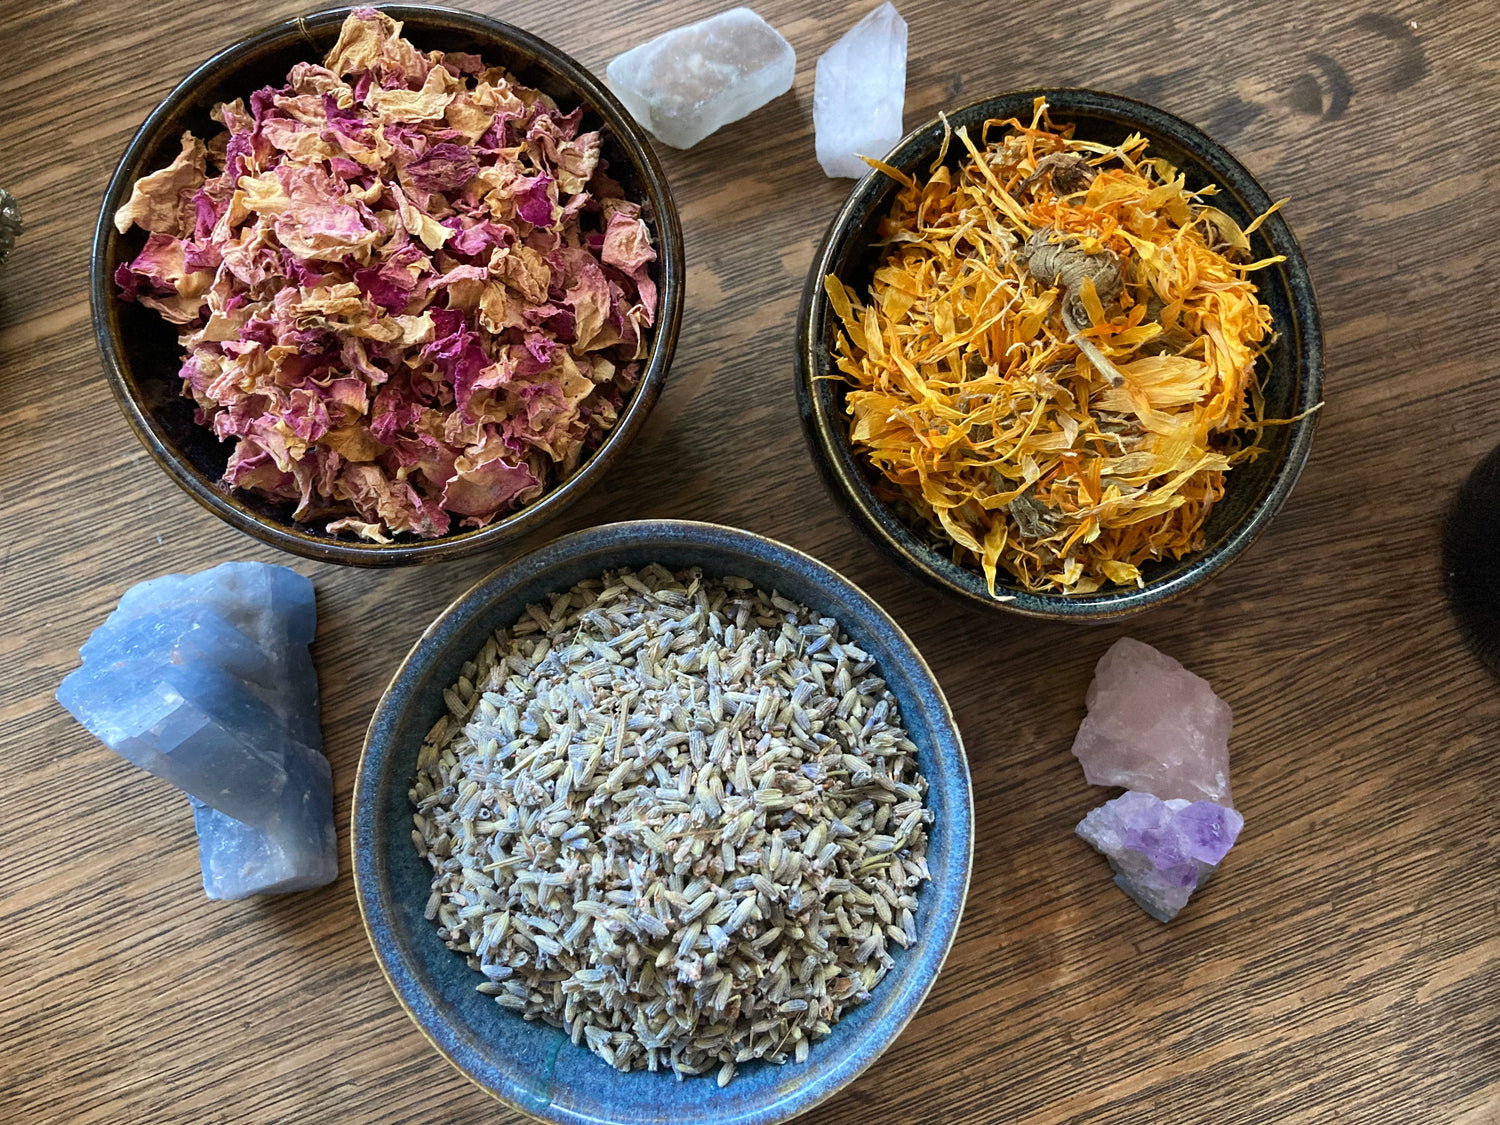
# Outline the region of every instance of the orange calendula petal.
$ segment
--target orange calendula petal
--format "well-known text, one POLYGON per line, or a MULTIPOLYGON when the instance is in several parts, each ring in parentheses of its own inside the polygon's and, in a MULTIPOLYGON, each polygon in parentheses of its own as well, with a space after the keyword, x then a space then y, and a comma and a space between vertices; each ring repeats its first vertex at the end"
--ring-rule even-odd
POLYGON ((1228 215, 1201 202, 1213 191, 1188 192, 1176 168, 1147 154, 1146 139, 1134 134, 1117 148, 1073 139, 1038 100, 1033 121, 987 121, 978 146, 965 130, 955 130, 961 164, 937 162, 925 181, 885 168, 902 186, 879 231, 890 246, 863 301, 833 277, 824 286, 845 333, 836 342, 836 366, 850 385, 851 438, 884 477, 884 496, 906 502, 955 559, 976 564, 996 597, 1001 576, 1028 590, 1085 593, 1109 584, 1141 584, 1141 564, 1194 550, 1230 467, 1259 453, 1253 436, 1266 421, 1254 366, 1269 337, 1270 315, 1246 274, 1271 262, 1249 262, 1249 236, 1265 217, 1241 230, 1228 215), (1121 282, 1100 288, 1109 272, 1054 277, 1044 286, 1027 271, 1026 239, 1045 228, 1049 242, 1116 262, 1121 282), (1072 153, 1087 167, 1088 189, 1057 194, 1048 177, 1035 178, 1040 157, 1072 153))

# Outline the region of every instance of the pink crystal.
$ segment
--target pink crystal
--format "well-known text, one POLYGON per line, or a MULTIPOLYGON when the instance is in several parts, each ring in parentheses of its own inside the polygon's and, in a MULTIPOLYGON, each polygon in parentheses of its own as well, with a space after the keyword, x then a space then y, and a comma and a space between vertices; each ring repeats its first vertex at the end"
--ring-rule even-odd
POLYGON ((1088 712, 1075 737, 1072 752, 1079 758, 1089 784, 1115 786, 1150 793, 1163 800, 1208 800, 1232 808, 1227 742, 1232 726, 1232 711, 1204 679, 1186 670, 1178 661, 1141 642, 1123 637, 1107 650, 1098 663, 1086 697, 1088 712))

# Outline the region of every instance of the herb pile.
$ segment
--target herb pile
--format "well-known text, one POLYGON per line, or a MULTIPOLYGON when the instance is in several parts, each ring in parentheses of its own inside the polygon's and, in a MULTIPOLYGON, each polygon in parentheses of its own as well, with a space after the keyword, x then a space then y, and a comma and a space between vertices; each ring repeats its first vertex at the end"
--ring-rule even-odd
POLYGON ((656 300, 650 230, 600 161, 601 134, 580 131, 582 108, 567 111, 472 54, 421 52, 401 37, 401 24, 369 8, 351 13, 323 64, 297 63, 284 83, 213 108, 225 131, 206 142, 188 133, 173 164, 140 179, 114 220, 122 233, 134 224, 150 233, 142 252, 116 272, 120 293, 181 327, 183 389, 218 438, 235 442, 224 484, 295 505, 295 518, 383 543, 398 532, 428 538, 492 521, 570 475, 613 427, 638 375, 656 300))
POLYGON ((428 911, 443 939, 487 979, 477 987, 508 1009, 556 1025, 616 1068, 672 1069, 679 1076, 716 1072, 721 1086, 749 1059, 801 1061, 847 1009, 864 1001, 916 935, 917 885, 927 878, 925 784, 894 700, 869 656, 844 636, 835 621, 745 581, 649 567, 584 582, 490 639, 446 697, 450 715, 438 721, 418 754, 413 840, 434 871, 428 911))
POLYGON ((1247 229, 1204 202, 1214 190, 1189 191, 1176 168, 1147 154, 1147 141, 1134 134, 1116 147, 1073 139, 1071 126, 1054 126, 1039 99, 1033 121, 987 122, 980 146, 959 129, 969 159, 956 171, 944 164, 950 138, 925 182, 876 164, 903 185, 878 234, 888 248, 865 301, 831 275, 824 285, 842 325, 835 348, 837 366, 847 381, 852 440, 880 473, 884 494, 963 562, 980 566, 993 595, 1000 574, 1027 591, 1086 594, 1109 584, 1143 584, 1140 565, 1200 548, 1205 522, 1233 466, 1260 453, 1253 434, 1264 423, 1255 367, 1269 336, 1271 315, 1246 275, 1275 260, 1252 262, 1247 229))

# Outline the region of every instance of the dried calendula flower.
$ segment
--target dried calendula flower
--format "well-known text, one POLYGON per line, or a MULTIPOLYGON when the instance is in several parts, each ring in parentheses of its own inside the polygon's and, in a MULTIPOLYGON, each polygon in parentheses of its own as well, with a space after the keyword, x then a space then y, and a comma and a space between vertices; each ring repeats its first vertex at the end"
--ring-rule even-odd
POLYGON ((1146 138, 1132 134, 1116 147, 1074 139, 1071 126, 1053 124, 1039 98, 1030 125, 1015 119, 987 122, 979 145, 962 129, 951 135, 925 182, 874 162, 903 185, 878 233, 888 247, 865 301, 831 275, 824 286, 842 326, 835 348, 838 367, 848 382, 852 440, 883 477, 885 498, 902 503, 962 561, 981 567, 992 592, 1002 571, 1026 591, 1092 593, 1107 583, 1142 584, 1140 565, 1200 548, 1203 525, 1233 466, 1262 452, 1253 439, 1262 419, 1255 365, 1270 335, 1271 316, 1247 274, 1280 258, 1252 262, 1248 237, 1266 216, 1244 229, 1204 201, 1214 190, 1189 191, 1176 168, 1147 154, 1146 138), (969 157, 957 171, 942 163, 955 137, 969 157))

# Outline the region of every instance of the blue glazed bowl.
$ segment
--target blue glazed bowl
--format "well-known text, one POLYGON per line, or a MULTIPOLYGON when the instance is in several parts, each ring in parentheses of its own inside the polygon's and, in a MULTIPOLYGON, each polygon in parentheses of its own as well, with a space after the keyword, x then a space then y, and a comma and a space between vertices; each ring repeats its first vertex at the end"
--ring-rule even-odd
POLYGON ((815 559, 769 539, 723 526, 681 521, 641 521, 601 526, 564 537, 494 572, 449 606, 415 644, 375 710, 358 769, 352 816, 352 857, 359 905, 379 964, 409 1015, 442 1055, 495 1098, 542 1121, 575 1125, 771 1125, 805 1111, 853 1081, 897 1038, 931 987, 953 942, 966 895, 972 859, 972 796, 965 752, 952 713, 930 669, 900 627, 859 588, 815 559), (474 989, 481 978, 443 944, 423 914, 430 887, 429 867, 414 850, 409 793, 423 736, 446 710, 442 694, 495 629, 515 623, 529 603, 622 564, 640 568, 654 561, 672 569, 699 565, 709 574, 735 574, 835 616, 852 638, 873 656, 898 703, 929 785, 928 802, 935 814, 926 855, 933 879, 919 891, 919 940, 895 955, 895 965, 867 1003, 844 1016, 801 1064, 749 1063, 721 1090, 711 1075, 679 1082, 665 1073, 618 1072, 555 1028, 524 1021, 474 989))
MULTIPOLYGON (((1089 596, 1027 592, 1002 573, 995 588, 1006 600, 990 597, 980 570, 955 563, 947 549, 908 525, 893 507, 876 495, 876 475, 850 441, 845 384, 831 358, 838 321, 823 289, 830 273, 864 294, 884 249, 876 231, 901 185, 888 176, 872 172, 859 181, 826 232, 804 286, 796 338, 797 392, 804 431, 820 471, 835 500, 884 553, 909 573, 974 605, 1050 620, 1098 621, 1142 611, 1195 590, 1230 564, 1262 533, 1291 492, 1309 454, 1322 394, 1324 367, 1320 317, 1308 270, 1292 230, 1278 211, 1251 236, 1252 257, 1286 259, 1253 275, 1273 320, 1274 338, 1259 369, 1268 418, 1298 418, 1290 424, 1266 427, 1259 439, 1267 452, 1227 474, 1224 495, 1208 517, 1203 548, 1182 557, 1142 565, 1143 587, 1107 587, 1089 596)), ((884 159, 890 166, 924 178, 943 145, 946 128, 966 127, 976 137, 987 120, 1030 116, 1035 98, 1046 97, 1054 122, 1074 124, 1079 138, 1116 145, 1136 131, 1149 139, 1151 155, 1167 158, 1186 178, 1189 189, 1218 185, 1213 204, 1244 226, 1271 206, 1272 198, 1245 167, 1205 133, 1180 118, 1130 98, 1087 90, 1039 88, 1004 94, 957 108, 913 131, 884 159)), ((947 163, 955 167, 968 156, 961 144, 949 145, 947 163)))

